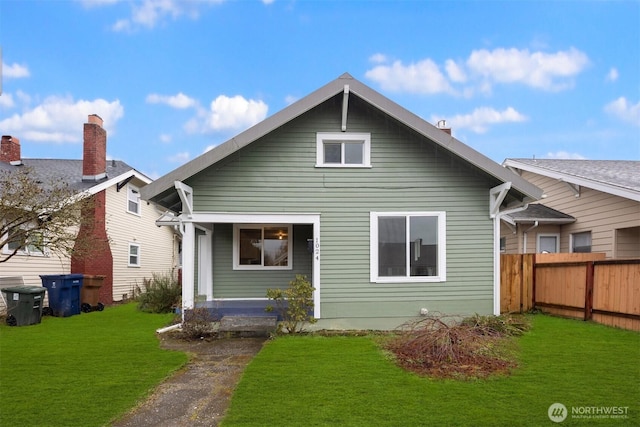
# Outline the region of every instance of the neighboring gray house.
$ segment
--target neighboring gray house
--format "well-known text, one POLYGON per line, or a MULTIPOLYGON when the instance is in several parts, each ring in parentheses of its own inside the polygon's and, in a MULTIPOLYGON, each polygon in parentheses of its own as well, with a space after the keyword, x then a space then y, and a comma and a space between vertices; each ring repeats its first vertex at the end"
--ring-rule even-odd
POLYGON ((505 159, 504 165, 543 190, 545 195, 541 203, 529 205, 526 210, 503 216, 503 225, 501 233, 501 243, 505 253, 565 252, 604 252, 607 258, 640 258, 640 161, 540 159, 505 159))
POLYGON ((541 190, 452 137, 448 131, 437 128, 346 74, 224 143, 142 188, 142 198, 170 209, 175 215, 164 215, 157 224, 179 224, 183 234, 183 305, 186 310, 197 305, 211 307, 219 315, 264 313, 266 288, 285 287, 296 274, 306 274, 313 283, 317 327, 337 329, 390 329, 420 315, 422 309, 450 314, 499 313, 499 228, 501 211, 540 198, 541 190))

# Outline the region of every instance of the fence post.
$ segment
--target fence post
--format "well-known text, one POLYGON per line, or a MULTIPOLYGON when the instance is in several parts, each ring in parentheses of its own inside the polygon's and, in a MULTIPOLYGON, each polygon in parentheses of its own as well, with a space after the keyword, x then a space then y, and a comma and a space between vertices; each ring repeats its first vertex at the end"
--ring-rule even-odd
POLYGON ((594 261, 590 261, 586 263, 586 279, 585 294, 584 317, 585 321, 592 319, 593 296, 594 280, 594 261))

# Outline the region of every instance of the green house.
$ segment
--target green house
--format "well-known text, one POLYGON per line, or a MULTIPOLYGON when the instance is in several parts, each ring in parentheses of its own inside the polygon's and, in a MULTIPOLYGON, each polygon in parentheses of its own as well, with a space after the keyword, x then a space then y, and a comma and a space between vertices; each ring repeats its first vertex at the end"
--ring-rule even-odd
POLYGON ((264 315, 267 288, 283 288, 298 274, 306 275, 314 286, 314 316, 319 319, 316 327, 328 329, 391 329, 428 311, 450 314, 499 313, 499 217, 541 197, 541 190, 451 136, 449 131, 433 126, 346 73, 283 110, 142 188, 142 198, 167 208, 167 213, 156 224, 178 226, 183 236, 183 309, 206 306, 219 315, 264 315))

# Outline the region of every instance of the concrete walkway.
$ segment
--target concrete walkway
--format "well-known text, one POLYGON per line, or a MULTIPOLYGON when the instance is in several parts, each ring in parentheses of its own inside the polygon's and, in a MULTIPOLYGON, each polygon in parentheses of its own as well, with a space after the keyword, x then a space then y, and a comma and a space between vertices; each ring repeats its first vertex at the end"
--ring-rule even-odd
POLYGON ((169 332, 161 337, 163 348, 185 351, 192 354, 192 358, 185 368, 160 385, 147 400, 134 410, 118 421, 111 425, 115 427, 168 426, 217 426, 224 415, 236 385, 249 361, 260 351, 266 338, 236 338, 207 340, 191 342, 172 339, 169 332))

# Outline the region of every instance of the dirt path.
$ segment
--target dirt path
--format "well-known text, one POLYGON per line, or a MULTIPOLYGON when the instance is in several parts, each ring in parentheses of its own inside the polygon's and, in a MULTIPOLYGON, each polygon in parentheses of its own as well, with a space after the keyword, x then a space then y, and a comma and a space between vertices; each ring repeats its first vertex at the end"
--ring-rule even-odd
POLYGON ((169 333, 161 336, 161 346, 164 348, 185 351, 192 354, 192 358, 185 368, 159 386, 147 400, 112 426, 116 427, 165 426, 217 426, 226 411, 233 391, 246 365, 262 348, 265 338, 244 338, 216 339, 190 342, 176 339, 169 333))

